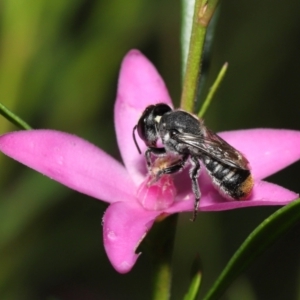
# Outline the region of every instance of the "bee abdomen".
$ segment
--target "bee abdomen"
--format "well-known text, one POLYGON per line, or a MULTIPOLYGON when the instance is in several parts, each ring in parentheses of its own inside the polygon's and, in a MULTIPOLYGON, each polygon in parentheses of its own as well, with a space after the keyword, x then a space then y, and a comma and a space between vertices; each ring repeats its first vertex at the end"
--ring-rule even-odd
POLYGON ((247 199, 251 192, 254 184, 253 179, 249 170, 239 169, 226 165, 214 160, 209 157, 204 157, 203 162, 208 172, 211 177, 214 184, 217 188, 223 195, 232 199, 239 200, 247 199))

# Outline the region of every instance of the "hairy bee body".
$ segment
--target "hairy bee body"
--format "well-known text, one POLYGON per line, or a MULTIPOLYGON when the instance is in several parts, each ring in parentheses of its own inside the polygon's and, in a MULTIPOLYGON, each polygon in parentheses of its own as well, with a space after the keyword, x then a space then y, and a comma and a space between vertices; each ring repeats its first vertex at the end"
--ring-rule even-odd
POLYGON ((253 180, 251 174, 249 170, 238 169, 233 167, 229 167, 205 155, 202 160, 202 161, 208 173, 212 179, 213 183, 220 192, 226 197, 232 199, 238 200, 242 200, 248 197, 251 190, 253 186, 253 180))

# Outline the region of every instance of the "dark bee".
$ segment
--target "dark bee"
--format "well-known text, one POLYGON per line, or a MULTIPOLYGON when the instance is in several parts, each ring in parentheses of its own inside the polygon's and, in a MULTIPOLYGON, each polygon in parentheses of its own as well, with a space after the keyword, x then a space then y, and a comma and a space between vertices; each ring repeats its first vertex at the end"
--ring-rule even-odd
POLYGON ((161 175, 175 173, 181 170, 189 160, 191 165, 189 174, 192 182, 192 189, 195 196, 194 210, 192 220, 193 222, 196 217, 199 205, 201 194, 199 187, 198 180, 200 169, 200 164, 199 160, 201 160, 211 178, 213 183, 222 195, 230 199, 241 200, 245 199, 250 195, 254 183, 250 171, 248 160, 237 150, 230 145, 220 137, 207 128, 200 119, 193 115, 182 110, 172 110, 167 104, 159 103, 161 104, 151 105, 146 108, 133 130, 133 137, 139 153, 141 152, 136 141, 134 132, 137 129, 139 137, 143 140, 148 148, 145 153, 147 165, 150 172, 152 167, 151 158, 151 153, 155 156, 164 156, 168 154, 175 155, 176 159, 172 159, 169 164, 164 164, 164 166, 157 171, 155 175, 158 180, 161 175), (163 147, 157 147, 157 139, 161 139, 163 147))

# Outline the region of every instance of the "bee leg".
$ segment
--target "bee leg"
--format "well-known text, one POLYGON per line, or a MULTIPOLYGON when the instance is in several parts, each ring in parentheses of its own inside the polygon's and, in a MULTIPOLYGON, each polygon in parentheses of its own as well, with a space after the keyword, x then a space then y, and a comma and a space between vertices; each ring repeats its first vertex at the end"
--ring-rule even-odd
POLYGON ((156 175, 156 181, 159 180, 160 177, 165 174, 173 174, 182 170, 184 167, 189 156, 190 155, 183 155, 182 158, 174 162, 169 166, 165 168, 158 171, 156 175))
POLYGON ((191 221, 195 221, 196 219, 197 214, 199 206, 199 202, 200 200, 201 194, 199 186, 198 179, 200 171, 200 165, 199 161, 197 157, 191 156, 190 161, 191 159, 192 166, 189 173, 192 181, 192 189, 195 196, 194 208, 193 215, 191 221))
POLYGON ((148 148, 145 153, 145 156, 148 170, 151 170, 151 164, 152 166, 151 158, 151 154, 153 154, 155 156, 162 156, 166 155, 166 151, 165 148, 148 148))

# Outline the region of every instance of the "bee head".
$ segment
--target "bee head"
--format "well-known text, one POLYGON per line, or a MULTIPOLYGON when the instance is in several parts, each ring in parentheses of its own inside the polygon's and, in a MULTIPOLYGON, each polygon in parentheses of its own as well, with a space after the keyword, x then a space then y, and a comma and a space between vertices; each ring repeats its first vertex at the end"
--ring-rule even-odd
POLYGON ((138 134, 141 139, 145 142, 146 146, 151 148, 156 147, 156 143, 158 139, 158 132, 157 127, 159 123, 162 116, 166 113, 173 110, 166 104, 160 103, 161 104, 152 105, 148 106, 144 111, 137 124, 133 129, 133 139, 140 154, 141 152, 136 141, 134 132, 136 128, 138 133, 138 134))

